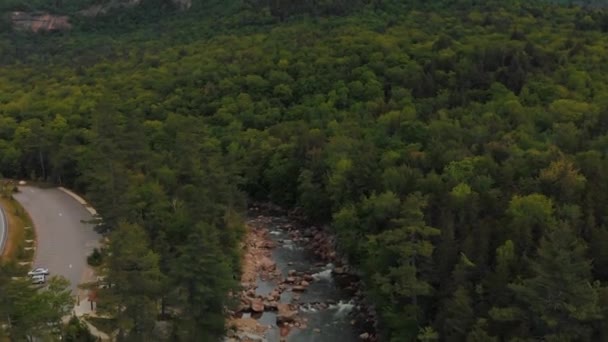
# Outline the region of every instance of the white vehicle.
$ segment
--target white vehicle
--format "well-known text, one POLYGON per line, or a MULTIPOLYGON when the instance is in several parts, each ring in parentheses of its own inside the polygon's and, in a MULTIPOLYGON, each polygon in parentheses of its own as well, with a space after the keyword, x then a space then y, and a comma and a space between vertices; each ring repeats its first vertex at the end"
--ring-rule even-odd
POLYGON ((32 284, 41 284, 45 283, 46 279, 45 275, 35 275, 33 276, 32 277, 32 284))
POLYGON ((28 276, 44 275, 48 275, 49 274, 49 270, 46 268, 38 267, 28 272, 28 276))

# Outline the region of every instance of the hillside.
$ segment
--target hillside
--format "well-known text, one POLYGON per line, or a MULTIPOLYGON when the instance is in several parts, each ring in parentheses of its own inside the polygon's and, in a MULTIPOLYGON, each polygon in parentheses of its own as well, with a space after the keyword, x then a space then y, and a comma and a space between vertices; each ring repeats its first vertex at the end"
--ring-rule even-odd
POLYGON ((224 331, 223 308, 231 303, 227 295, 238 288, 245 199, 267 201, 289 208, 301 208, 309 220, 328 227, 337 237, 340 252, 362 273, 367 295, 380 314, 380 331, 385 341, 527 341, 541 339, 556 341, 597 341, 607 339, 608 221, 604 210, 608 202, 608 134, 608 11, 599 8, 492 1, 439 2, 428 5, 395 1, 347 2, 335 0, 324 7, 268 7, 263 2, 195 3, 188 12, 153 12, 145 7, 89 21, 75 21, 71 32, 39 35, 6 32, 0 42, 0 173, 6 177, 40 179, 60 183, 86 193, 103 217, 111 241, 137 240, 132 244, 110 243, 111 255, 129 255, 148 268, 133 272, 119 258, 109 258, 110 278, 120 285, 99 296, 108 313, 116 315, 127 339, 150 340, 159 310, 155 303, 171 308, 172 340, 216 340, 224 331), (131 276, 141 277, 143 285, 133 290, 127 283, 131 276), (127 302, 128 311, 116 309, 127 302))

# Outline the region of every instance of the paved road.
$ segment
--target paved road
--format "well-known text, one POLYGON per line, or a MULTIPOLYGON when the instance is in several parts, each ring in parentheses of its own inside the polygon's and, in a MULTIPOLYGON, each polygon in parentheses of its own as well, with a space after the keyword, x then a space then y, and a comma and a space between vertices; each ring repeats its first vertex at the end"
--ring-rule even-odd
POLYGON ((4 211, 2 207, 0 207, 0 256, 3 254, 8 232, 8 226, 6 218, 4 211))
POLYGON ((37 249, 34 266, 47 267, 52 275, 62 275, 70 281, 73 294, 77 293, 77 285, 84 280, 87 270, 86 258, 93 248, 98 246, 99 235, 93 229, 93 225, 81 222, 91 220, 92 216, 84 207, 73 198, 60 190, 54 188, 46 189, 25 186, 20 188, 20 192, 14 195, 15 199, 21 203, 31 216, 37 235, 37 249))

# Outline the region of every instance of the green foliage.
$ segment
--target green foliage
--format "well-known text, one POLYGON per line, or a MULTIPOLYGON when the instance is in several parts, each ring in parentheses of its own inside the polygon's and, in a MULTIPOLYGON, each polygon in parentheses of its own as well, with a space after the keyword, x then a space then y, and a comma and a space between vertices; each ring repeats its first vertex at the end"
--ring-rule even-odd
POLYGON ((72 311, 74 304, 68 280, 54 276, 48 279, 46 288, 40 289, 31 285, 29 279, 11 280, 9 276, 10 269, 1 264, 0 269, 0 306, 0 315, 6 320, 7 326, 6 332, 11 340, 30 340, 36 337, 52 340, 58 338, 57 334, 61 332, 57 329, 62 325, 62 319, 72 311))
POLYGON ((92 335, 87 326, 87 325, 75 316, 72 316, 64 329, 63 336, 62 340, 70 342, 94 342, 97 340, 95 336, 92 335))
MULTIPOLYGON (((0 171, 5 177, 43 179, 84 191, 104 219, 99 229, 111 237, 110 251, 102 263, 113 286, 100 292, 100 308, 114 314, 123 339, 149 340, 156 317, 168 317, 173 340, 218 339, 224 330, 223 313, 238 272, 245 196, 300 208, 313 221, 329 224, 336 235, 338 247, 361 272, 366 291, 377 307, 383 341, 441 340, 452 341, 604 340, 608 335, 602 327, 606 314, 597 308, 606 301, 607 261, 608 148, 607 23, 606 9, 513 1, 330 1, 197 1, 190 12, 174 14, 157 2, 90 21, 77 20, 73 33, 39 36, 3 31, 0 40, 0 171)), ((64 0, 66 13, 76 6, 64 0)))
POLYGON ((94 248, 93 252, 87 257, 87 263, 91 266, 95 266, 93 267, 99 266, 101 265, 103 261, 103 257, 99 249, 98 248, 94 248))
POLYGON ((156 312, 155 308, 156 302, 161 296, 163 288, 163 275, 159 268, 159 256, 150 250, 144 230, 139 226, 132 224, 121 223, 110 237, 111 241, 108 252, 109 256, 107 261, 108 273, 105 278, 110 287, 100 290, 99 310, 110 314, 117 319, 116 323, 119 336, 135 341, 142 341, 149 340, 153 335, 156 317, 156 312))
POLYGON ((586 258, 586 245, 573 234, 571 227, 560 223, 556 227, 545 233, 538 249, 538 258, 530 263, 531 277, 509 284, 509 288, 513 293, 518 306, 497 309, 493 309, 491 313, 492 317, 500 321, 520 322, 521 326, 535 336, 541 335, 548 340, 568 340, 577 339, 590 340, 593 334, 590 326, 586 325, 587 322, 598 321, 603 317, 599 305, 598 284, 592 284, 591 271, 591 264, 586 258))

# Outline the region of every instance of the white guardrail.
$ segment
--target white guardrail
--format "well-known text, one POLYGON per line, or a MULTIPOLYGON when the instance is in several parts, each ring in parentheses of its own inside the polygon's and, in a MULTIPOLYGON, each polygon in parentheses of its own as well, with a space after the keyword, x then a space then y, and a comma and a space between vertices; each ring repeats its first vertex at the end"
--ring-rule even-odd
POLYGON ((7 220, 2 207, 0 205, 0 255, 2 255, 4 250, 5 245, 8 233, 8 225, 7 220))

